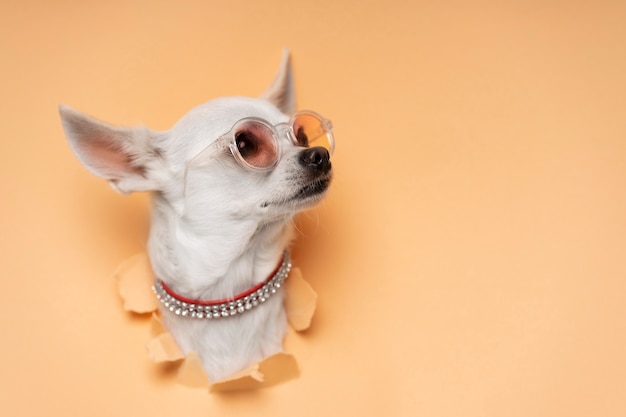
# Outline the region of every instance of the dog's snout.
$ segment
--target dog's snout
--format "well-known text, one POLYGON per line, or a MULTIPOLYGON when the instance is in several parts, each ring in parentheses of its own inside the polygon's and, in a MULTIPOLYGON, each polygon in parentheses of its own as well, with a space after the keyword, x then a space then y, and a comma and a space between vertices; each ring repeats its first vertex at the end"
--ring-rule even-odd
POLYGON ((330 156, 328 150, 325 148, 319 146, 306 149, 302 151, 299 158, 301 165, 309 169, 323 173, 327 173, 331 167, 330 156))

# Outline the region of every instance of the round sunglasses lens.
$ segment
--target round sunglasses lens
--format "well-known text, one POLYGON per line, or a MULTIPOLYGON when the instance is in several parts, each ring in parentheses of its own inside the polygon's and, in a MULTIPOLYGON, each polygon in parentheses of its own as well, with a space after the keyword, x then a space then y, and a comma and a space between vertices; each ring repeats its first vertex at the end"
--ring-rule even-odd
POLYGON ((293 131, 298 144, 298 145, 306 147, 315 146, 320 146, 325 148, 332 153, 333 149, 333 140, 331 132, 322 119, 317 116, 312 114, 305 113, 297 116, 296 117, 293 123, 293 131))
POLYGON ((278 156, 277 142, 271 129, 264 124, 256 121, 246 121, 237 127, 235 134, 235 145, 237 153, 242 160, 249 165, 255 168, 267 168, 272 166, 276 163, 278 156))

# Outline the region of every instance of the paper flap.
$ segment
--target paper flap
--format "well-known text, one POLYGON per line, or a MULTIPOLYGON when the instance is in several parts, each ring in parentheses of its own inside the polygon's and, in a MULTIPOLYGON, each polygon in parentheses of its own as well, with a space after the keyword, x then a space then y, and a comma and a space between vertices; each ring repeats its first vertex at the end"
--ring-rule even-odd
POLYGON ((173 338, 171 334, 166 332, 161 334, 148 342, 146 346, 149 359, 155 363, 176 361, 184 358, 185 357, 173 338))
POLYGON ((210 381, 203 368, 199 357, 196 352, 190 352, 182 362, 177 375, 177 381, 183 385, 195 388, 209 388, 210 384, 210 381))
POLYGON ((301 331, 309 328, 317 305, 317 294, 309 284, 303 278, 300 269, 294 268, 291 272, 289 278, 285 281, 287 293, 285 299, 285 305, 288 321, 295 331, 301 331))
POLYGON ((269 387, 295 378, 299 376, 299 372, 296 360, 293 355, 286 353, 278 353, 268 357, 244 371, 226 380, 211 385, 210 392, 219 392, 256 389, 269 387))
POLYGON ((123 307, 125 310, 140 314, 153 312, 158 309, 157 301, 152 290, 153 280, 153 275, 148 255, 144 252, 135 255, 123 262, 115 271, 114 276, 118 281, 118 285, 119 293, 123 301, 123 307))

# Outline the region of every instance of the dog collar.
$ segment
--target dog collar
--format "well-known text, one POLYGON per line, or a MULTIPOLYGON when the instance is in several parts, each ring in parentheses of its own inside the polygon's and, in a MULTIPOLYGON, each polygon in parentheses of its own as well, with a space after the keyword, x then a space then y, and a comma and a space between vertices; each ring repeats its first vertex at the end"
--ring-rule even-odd
POLYGON ((278 291, 291 270, 291 261, 289 251, 284 251, 281 262, 268 278, 264 281, 241 293, 230 298, 215 300, 198 300, 190 299, 176 293, 166 284, 162 280, 156 279, 152 288, 161 304, 176 315, 200 319, 218 319, 238 315, 256 307, 265 301, 278 291))

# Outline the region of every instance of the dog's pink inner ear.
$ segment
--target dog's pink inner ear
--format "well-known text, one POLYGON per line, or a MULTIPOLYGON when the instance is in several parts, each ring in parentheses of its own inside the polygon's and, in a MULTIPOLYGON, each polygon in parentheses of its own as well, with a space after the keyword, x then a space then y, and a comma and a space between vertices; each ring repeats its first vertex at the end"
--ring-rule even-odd
POLYGON ((81 151, 89 160, 90 165, 96 170, 101 172, 111 179, 118 179, 130 175, 143 175, 144 171, 143 167, 136 165, 130 154, 123 149, 123 147, 116 143, 110 138, 105 135, 99 135, 83 142, 78 145, 81 151))

